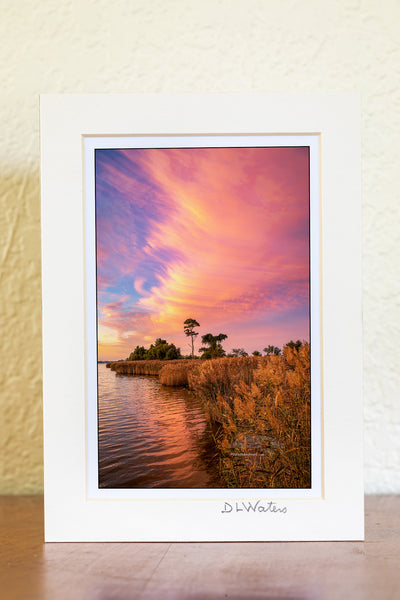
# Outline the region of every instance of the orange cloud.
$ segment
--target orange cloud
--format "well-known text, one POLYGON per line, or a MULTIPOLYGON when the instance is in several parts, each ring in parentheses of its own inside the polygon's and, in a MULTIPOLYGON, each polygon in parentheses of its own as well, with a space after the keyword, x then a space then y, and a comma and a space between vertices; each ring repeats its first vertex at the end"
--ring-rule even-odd
MULTIPOLYGON (((115 249, 122 258, 118 270, 120 274, 131 275, 134 289, 139 293, 133 312, 135 318, 127 318, 119 305, 115 312, 120 316, 106 316, 107 327, 118 333, 120 340, 126 331, 136 331, 136 340, 159 335, 185 343, 182 331, 183 321, 190 316, 204 323, 215 332, 223 326, 241 335, 251 337, 263 327, 281 339, 279 331, 287 335, 288 327, 280 322, 278 314, 285 314, 292 323, 293 337, 308 337, 309 257, 308 218, 308 151, 303 148, 227 148, 223 149, 165 149, 143 150, 134 157, 156 190, 154 207, 150 196, 146 205, 138 191, 138 185, 125 176, 118 183, 134 192, 131 201, 147 215, 145 244, 132 254, 126 246, 126 234, 122 235, 122 243, 118 245, 118 229, 129 226, 121 221, 121 215, 111 218, 106 230, 105 252, 98 254, 106 270, 114 271, 115 249), (144 264, 147 259, 161 265, 152 286, 146 286, 146 274, 138 276, 137 265, 144 264), (279 327, 274 326, 270 315, 274 315, 279 327)), ((118 180, 118 170, 114 165, 108 174, 112 181, 118 180)), ((132 159, 131 150, 121 152, 125 162, 132 159)), ((240 347, 252 342, 243 339, 240 347)))

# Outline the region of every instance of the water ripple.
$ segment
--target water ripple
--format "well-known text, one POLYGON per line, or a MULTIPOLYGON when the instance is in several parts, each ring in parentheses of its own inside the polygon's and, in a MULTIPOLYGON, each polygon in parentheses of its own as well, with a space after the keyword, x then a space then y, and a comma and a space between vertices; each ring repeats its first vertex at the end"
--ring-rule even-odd
POLYGON ((99 384, 99 480, 101 488, 188 488, 219 487, 215 483, 215 473, 210 473, 210 465, 204 461, 204 442, 205 420, 200 404, 189 391, 183 388, 169 388, 160 385, 157 377, 125 376, 117 376, 102 363, 98 366, 99 384))

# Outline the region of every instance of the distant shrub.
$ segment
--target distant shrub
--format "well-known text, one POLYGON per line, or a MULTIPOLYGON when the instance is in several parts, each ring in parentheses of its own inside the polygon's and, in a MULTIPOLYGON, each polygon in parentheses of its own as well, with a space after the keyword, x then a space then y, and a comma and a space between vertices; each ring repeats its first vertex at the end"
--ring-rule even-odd
POLYGON ((173 344, 166 341, 160 338, 157 338, 154 344, 150 345, 149 349, 147 349, 143 346, 137 346, 127 359, 127 361, 148 360, 173 360, 182 359, 180 349, 173 344))

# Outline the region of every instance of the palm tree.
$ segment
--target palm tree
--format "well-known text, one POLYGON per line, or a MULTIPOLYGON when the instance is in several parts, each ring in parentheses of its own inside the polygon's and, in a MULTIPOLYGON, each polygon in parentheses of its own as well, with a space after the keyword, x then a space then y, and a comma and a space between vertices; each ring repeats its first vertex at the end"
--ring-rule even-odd
POLYGON ((226 339, 227 339, 227 335, 221 333, 215 336, 210 333, 208 333, 202 336, 202 343, 207 345, 199 349, 200 352, 202 352, 202 358, 215 358, 225 356, 225 352, 222 346, 221 342, 226 339))

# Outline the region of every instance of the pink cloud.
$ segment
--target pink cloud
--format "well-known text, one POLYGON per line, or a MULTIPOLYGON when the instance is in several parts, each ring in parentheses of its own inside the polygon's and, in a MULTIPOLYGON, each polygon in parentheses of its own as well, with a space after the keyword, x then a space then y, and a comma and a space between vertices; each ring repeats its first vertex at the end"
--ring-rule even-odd
MULTIPOLYGON (((133 233, 129 234, 129 211, 126 207, 103 221, 101 227, 102 243, 98 254, 103 286, 110 284, 123 276, 131 276, 133 288, 141 295, 134 312, 145 315, 140 327, 142 336, 156 334, 184 341, 181 331, 183 322, 189 315, 209 324, 209 328, 218 328, 218 323, 228 323, 233 331, 243 331, 254 338, 257 328, 250 325, 255 320, 262 324, 266 322, 265 315, 284 313, 288 315, 288 323, 275 326, 275 337, 282 337, 279 331, 294 337, 308 333, 308 277, 309 253, 308 230, 308 152, 301 148, 248 148, 228 149, 193 149, 143 150, 135 154, 135 161, 155 188, 153 205, 151 198, 144 202, 137 182, 124 175, 119 178, 119 170, 114 166, 108 170, 108 180, 123 189, 127 202, 143 213, 147 228, 145 244, 139 245, 133 233), (137 273, 148 259, 161 266, 150 290, 146 292, 145 275, 137 273), (297 311, 304 308, 301 323, 297 311), (294 315, 290 325, 290 310, 294 315)), ((114 317, 111 313, 103 320, 121 336, 129 330, 130 319, 116 305, 114 317)), ((133 158, 130 150, 122 152, 126 164, 133 158)))

